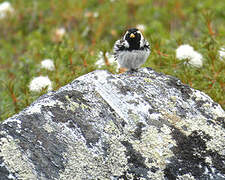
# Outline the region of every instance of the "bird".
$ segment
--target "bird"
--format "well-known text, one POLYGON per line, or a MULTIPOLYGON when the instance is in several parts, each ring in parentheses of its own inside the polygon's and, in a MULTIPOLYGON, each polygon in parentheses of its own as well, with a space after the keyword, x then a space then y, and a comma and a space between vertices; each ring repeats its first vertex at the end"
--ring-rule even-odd
POLYGON ((131 28, 126 31, 126 32, 123 37, 115 42, 113 49, 114 58, 118 63, 120 67, 121 68, 125 68, 132 71, 137 71, 139 67, 143 64, 144 64, 151 52, 149 43, 148 42, 143 36, 141 32, 136 28, 131 28))

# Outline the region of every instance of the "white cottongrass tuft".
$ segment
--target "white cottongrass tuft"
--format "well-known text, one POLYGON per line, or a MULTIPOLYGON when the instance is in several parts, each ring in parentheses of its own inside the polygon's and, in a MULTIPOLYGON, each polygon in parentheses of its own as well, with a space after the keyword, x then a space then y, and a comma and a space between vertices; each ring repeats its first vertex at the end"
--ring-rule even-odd
POLYGON ((106 56, 108 60, 109 63, 112 64, 117 64, 115 60, 113 55, 107 52, 106 51, 106 56))
POLYGON ((143 24, 138 24, 137 26, 136 24, 136 28, 141 31, 145 31, 146 30, 146 26, 143 24))
POLYGON ((193 47, 187 44, 186 44, 179 46, 176 50, 176 58, 180 60, 184 60, 188 59, 189 60, 185 63, 187 64, 198 68, 202 67, 203 63, 203 59, 202 55, 193 49, 193 47))
POLYGON ((46 76, 38 76, 40 77, 36 77, 30 82, 29 87, 30 91, 37 92, 41 92, 42 90, 43 89, 47 87, 47 90, 50 91, 52 90, 52 83, 48 77, 46 76))
POLYGON ((62 28, 55 29, 53 34, 52 39, 54 42, 61 42, 62 41, 64 36, 65 36, 66 32, 66 29, 64 27, 60 27, 62 28))
POLYGON ((4 3, 0 3, 0 19, 5 18, 7 14, 13 13, 14 11, 14 10, 10 3, 8 2, 2 2, 4 3))
POLYGON ((195 67, 200 68, 202 67, 203 63, 203 58, 201 54, 195 51, 192 53, 192 55, 191 59, 186 63, 189 64, 195 67))
POLYGON ((61 27, 61 28, 56 29, 55 34, 61 38, 65 35, 66 31, 65 28, 61 27))
POLYGON ((83 37, 87 36, 90 31, 90 27, 88 26, 86 26, 86 27, 82 33, 81 36, 83 37))
POLYGON ((93 15, 94 18, 98 18, 99 17, 99 13, 98 12, 94 12, 93 15))
POLYGON ((46 59, 42 61, 41 64, 41 68, 46 69, 50 71, 51 71, 55 70, 55 66, 54 65, 53 60, 49 59, 46 59))
MULTIPOLYGON (((98 55, 98 59, 95 64, 98 68, 100 68, 105 65, 106 65, 104 56, 102 51, 100 51, 98 55)), ((110 64, 117 65, 117 63, 116 63, 114 58, 113 55, 107 52, 106 53, 105 55, 108 60, 109 65, 110 64)), ((118 70, 118 67, 117 68, 118 70)))
POLYGON ((225 60, 225 48, 221 47, 223 48, 220 48, 219 52, 218 50, 220 60, 225 60))
POLYGON ((193 47, 189 45, 186 44, 184 45, 179 46, 176 50, 176 58, 180 60, 189 59, 192 57, 192 54, 194 51, 193 47))
POLYGON ((105 61, 103 56, 103 52, 101 50, 98 55, 98 59, 95 64, 98 68, 99 68, 105 65, 105 61))

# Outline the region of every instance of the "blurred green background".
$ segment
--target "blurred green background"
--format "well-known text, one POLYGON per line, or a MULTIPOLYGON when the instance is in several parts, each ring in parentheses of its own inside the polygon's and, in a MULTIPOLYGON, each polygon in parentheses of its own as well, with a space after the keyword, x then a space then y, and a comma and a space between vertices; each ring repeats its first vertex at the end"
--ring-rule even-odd
MULTIPOLYGON (((84 0, 67 0, 63 1, 53 0, 21 0, 15 1, 11 0, 11 5, 14 10, 12 13, 8 13, 6 17, 0 19, 0 120, 3 120, 25 108, 42 94, 46 93, 46 89, 39 93, 30 92, 28 87, 30 82, 34 77, 42 75, 50 78, 53 83, 53 89, 56 90, 79 76, 99 68, 94 64, 99 58, 99 52, 102 51, 105 59, 107 63, 107 59, 106 52, 112 53, 112 48, 114 43, 117 39, 121 38, 127 28, 140 25, 146 28, 142 30, 145 37, 151 44, 152 52, 148 60, 144 65, 151 67, 157 71, 178 77, 182 82, 187 84, 208 94, 212 99, 220 104, 225 108, 225 62, 218 57, 218 50, 225 45, 225 4, 223 0, 197 0, 193 1, 181 0, 84 0), (204 62, 202 68, 195 68, 185 65, 176 59, 175 51, 177 47, 182 44, 188 44, 194 47, 195 50, 202 54, 204 62), (55 71, 48 71, 40 68, 40 61, 49 58, 53 60, 56 67, 55 71), (59 28, 65 28, 65 35, 62 37, 55 32, 59 28)), ((118 73, 115 66, 109 63, 101 67, 101 69, 106 69, 113 73, 118 73)))

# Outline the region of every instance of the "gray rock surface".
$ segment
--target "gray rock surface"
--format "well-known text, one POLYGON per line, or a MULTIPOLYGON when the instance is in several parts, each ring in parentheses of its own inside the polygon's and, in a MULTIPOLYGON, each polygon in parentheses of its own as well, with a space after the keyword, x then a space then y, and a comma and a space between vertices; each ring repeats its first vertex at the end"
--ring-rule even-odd
POLYGON ((58 179, 67 180, 110 179, 114 180, 121 179, 150 179, 155 180, 166 179, 170 180, 177 179, 183 180, 202 179, 225 179, 225 113, 221 107, 205 94, 188 86, 183 84, 176 78, 158 73, 149 68, 143 68, 136 72, 128 72, 118 75, 114 75, 102 70, 95 71, 75 79, 72 83, 65 86, 56 91, 42 96, 27 108, 18 114, 6 120, 0 124, 0 180, 14 179, 31 180, 37 179, 44 180, 58 179))

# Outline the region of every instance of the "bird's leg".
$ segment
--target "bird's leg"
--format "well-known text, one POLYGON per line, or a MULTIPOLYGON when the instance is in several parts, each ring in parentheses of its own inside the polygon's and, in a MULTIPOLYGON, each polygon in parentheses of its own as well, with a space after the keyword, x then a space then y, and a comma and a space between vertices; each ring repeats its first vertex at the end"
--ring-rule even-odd
POLYGON ((127 69, 125 68, 119 68, 119 73, 123 73, 127 71, 127 69))

